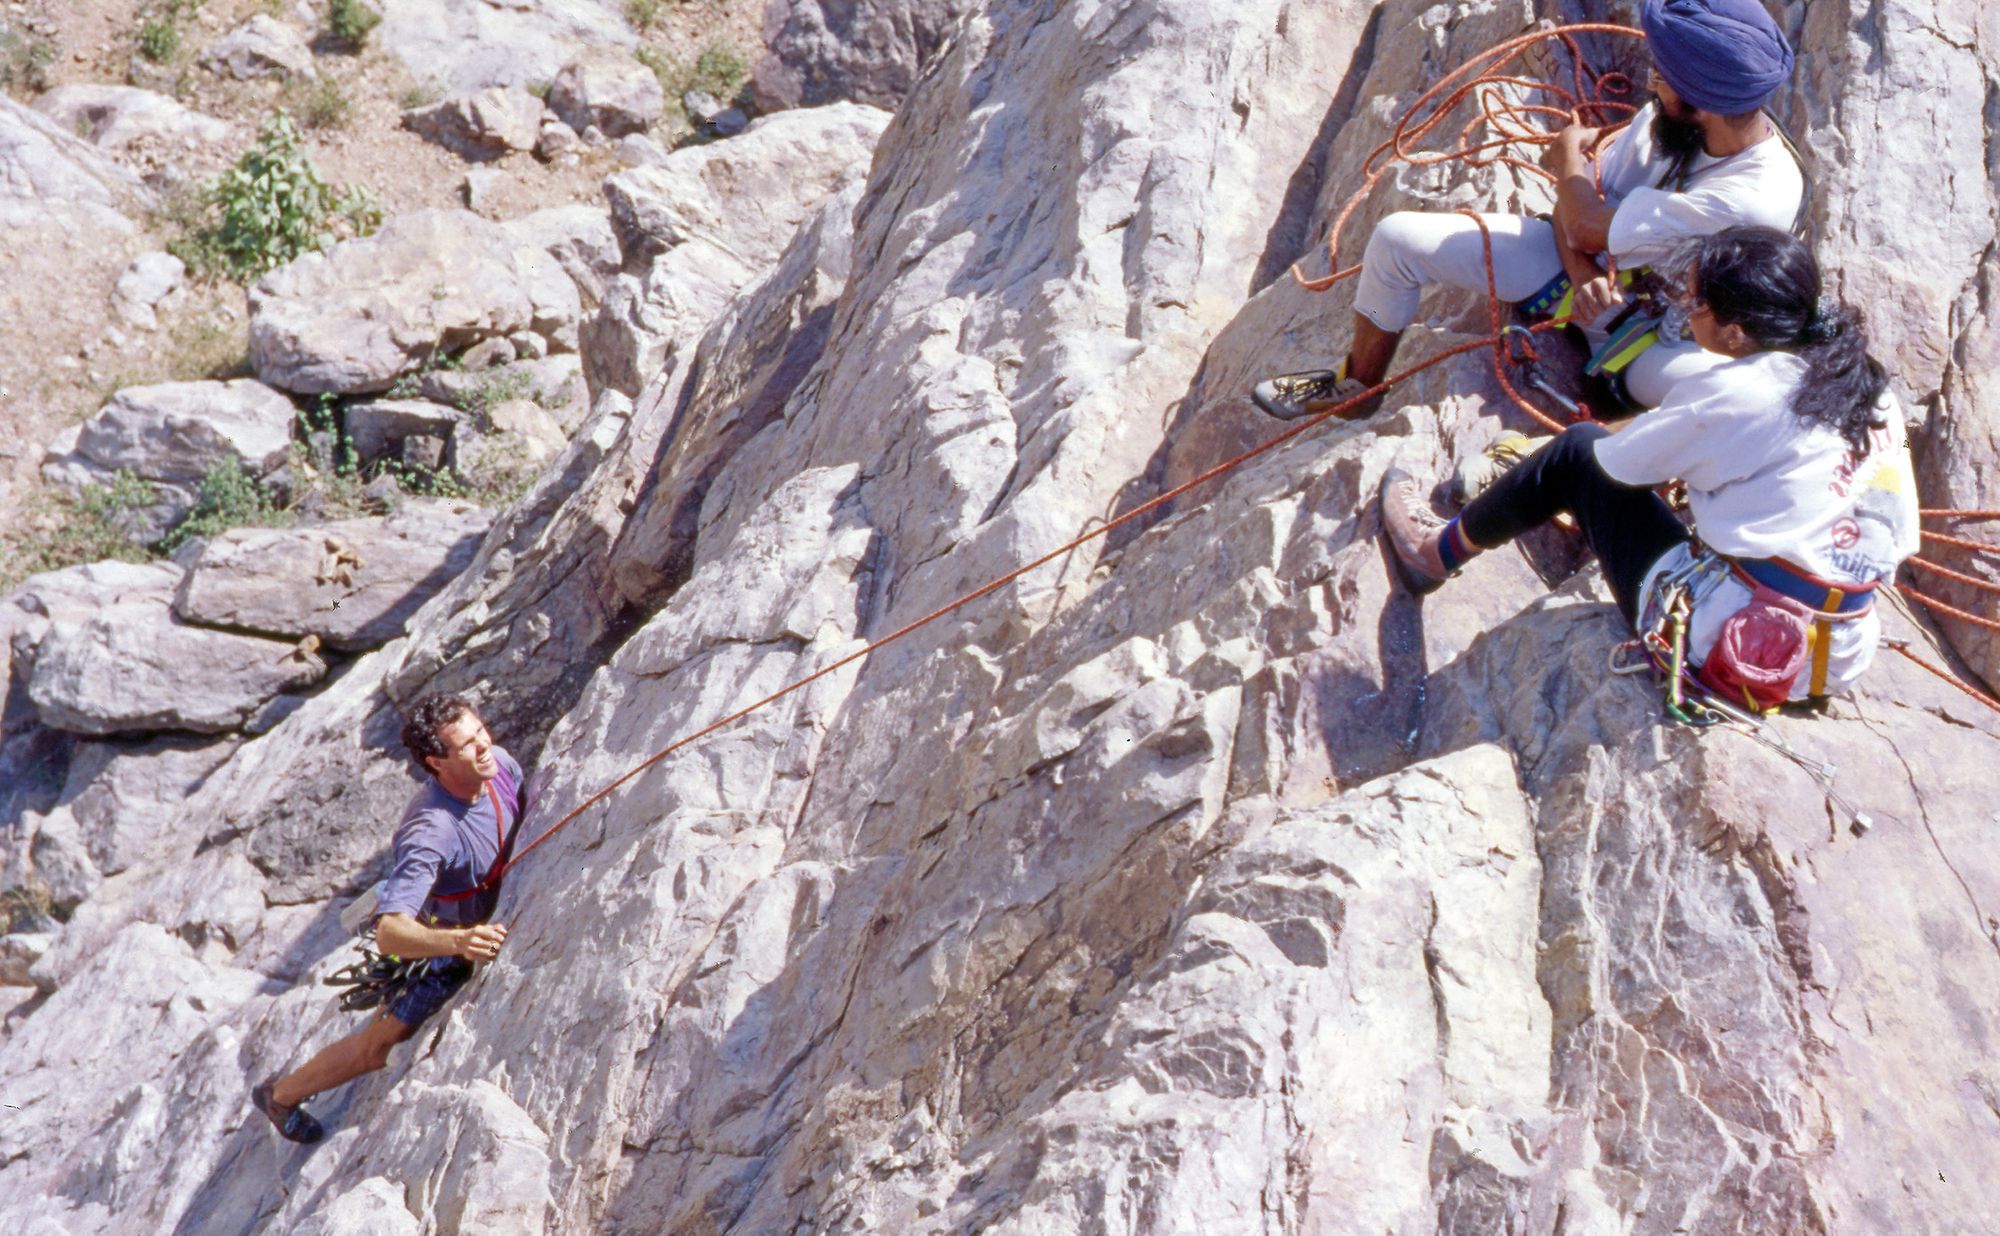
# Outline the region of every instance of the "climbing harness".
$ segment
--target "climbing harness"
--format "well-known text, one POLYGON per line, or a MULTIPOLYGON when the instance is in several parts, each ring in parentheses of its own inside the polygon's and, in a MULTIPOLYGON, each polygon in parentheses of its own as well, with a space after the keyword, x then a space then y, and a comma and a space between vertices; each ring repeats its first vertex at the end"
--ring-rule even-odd
MULTIPOLYGON (((357 937, 353 943, 359 958, 325 978, 323 984, 346 989, 337 995, 342 1008, 352 1011, 366 1010, 392 1001, 410 981, 429 972, 432 958, 406 959, 374 950, 376 908, 380 889, 379 883, 354 901, 341 916, 342 926, 357 937)), ((433 893, 429 900, 441 903, 455 903, 498 887, 508 867, 503 809, 493 781, 487 781, 485 788, 494 813, 496 836, 496 859, 485 877, 468 889, 448 894, 433 893)), ((429 917, 429 926, 439 925, 434 915, 429 917)))

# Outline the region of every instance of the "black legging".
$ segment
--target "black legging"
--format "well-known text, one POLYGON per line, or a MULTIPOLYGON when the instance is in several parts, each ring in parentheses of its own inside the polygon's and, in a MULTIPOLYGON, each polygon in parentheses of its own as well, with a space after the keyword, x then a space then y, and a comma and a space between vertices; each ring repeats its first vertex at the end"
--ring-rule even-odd
POLYGON ((1461 511, 1460 528, 1473 544, 1483 549, 1498 547, 1564 511, 1573 515, 1597 560, 1623 614, 1635 624, 1641 583, 1659 557, 1691 536, 1663 499, 1649 488, 1630 486, 1611 479, 1597 463, 1594 447, 1608 432, 1601 424, 1585 423, 1571 426, 1503 476, 1461 511))

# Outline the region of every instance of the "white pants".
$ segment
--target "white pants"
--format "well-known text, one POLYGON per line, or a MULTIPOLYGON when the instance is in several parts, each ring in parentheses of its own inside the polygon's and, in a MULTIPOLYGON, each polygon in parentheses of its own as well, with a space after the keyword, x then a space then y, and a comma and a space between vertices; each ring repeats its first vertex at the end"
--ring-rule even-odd
MULTIPOLYGON (((1365 250, 1354 299, 1355 310, 1385 331, 1400 333, 1417 320, 1423 288, 1437 283, 1484 295, 1487 290, 1485 247, 1479 226, 1470 217, 1454 212, 1402 211, 1386 216, 1374 231, 1365 250)), ((1502 301, 1512 303, 1531 297, 1563 271, 1550 222, 1527 216, 1481 214, 1490 232, 1495 292, 1502 301)), ((1706 352, 1691 342, 1654 344, 1625 369, 1626 390, 1641 407, 1657 406, 1675 382, 1721 363, 1727 358, 1706 352)), ((1583 324, 1587 339, 1594 348, 1607 338, 1599 323, 1583 324)))

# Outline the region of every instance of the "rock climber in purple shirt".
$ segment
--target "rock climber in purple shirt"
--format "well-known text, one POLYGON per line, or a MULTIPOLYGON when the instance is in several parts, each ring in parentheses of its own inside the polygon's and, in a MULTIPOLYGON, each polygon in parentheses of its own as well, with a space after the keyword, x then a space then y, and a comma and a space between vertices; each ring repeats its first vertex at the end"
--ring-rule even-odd
POLYGON ((498 901, 498 877, 522 811, 522 770, 512 756, 495 744, 471 704, 455 694, 424 697, 410 712, 401 736, 408 751, 431 778, 410 800, 395 835, 390 873, 377 890, 375 937, 380 951, 405 959, 431 959, 366 1025, 320 1050, 300 1068, 253 1087, 252 1102, 288 1140, 310 1144, 323 1136, 323 1127, 300 1106, 307 1098, 384 1066, 393 1045, 405 1041, 465 983, 477 963, 494 960, 507 937, 505 926, 486 922, 498 901))

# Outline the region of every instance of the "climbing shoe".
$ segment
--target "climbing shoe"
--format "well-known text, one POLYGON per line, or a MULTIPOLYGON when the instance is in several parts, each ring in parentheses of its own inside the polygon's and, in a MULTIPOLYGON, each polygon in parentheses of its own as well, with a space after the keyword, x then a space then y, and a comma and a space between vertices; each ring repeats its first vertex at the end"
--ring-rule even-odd
POLYGON ((1480 454, 1462 461, 1454 472, 1451 493, 1454 503, 1462 507, 1484 492, 1498 479, 1547 442, 1548 438, 1532 438, 1514 431, 1505 431, 1480 454))
MULTIPOLYGON (((1282 420, 1294 420, 1314 415, 1356 399, 1368 389, 1367 385, 1346 376, 1346 363, 1344 359, 1337 369, 1302 371, 1260 381, 1252 389, 1252 400, 1267 414, 1282 420)), ((1377 395, 1339 413, 1339 419, 1352 420, 1363 419, 1372 413, 1381 401, 1377 395)))
POLYGON ((253 1105, 272 1122, 281 1137, 296 1143, 311 1144, 321 1140, 325 1131, 319 1122, 298 1105, 286 1106, 277 1103, 271 1095, 277 1078, 272 1078, 254 1087, 250 1095, 253 1105))
POLYGON ((1440 551, 1440 541, 1445 523, 1430 508, 1427 495, 1413 476, 1399 467, 1391 467, 1385 474, 1381 489, 1381 515, 1383 528, 1408 586, 1419 595, 1435 590, 1453 573, 1446 565, 1440 551))

